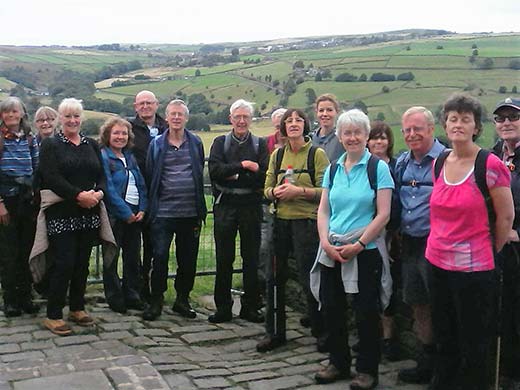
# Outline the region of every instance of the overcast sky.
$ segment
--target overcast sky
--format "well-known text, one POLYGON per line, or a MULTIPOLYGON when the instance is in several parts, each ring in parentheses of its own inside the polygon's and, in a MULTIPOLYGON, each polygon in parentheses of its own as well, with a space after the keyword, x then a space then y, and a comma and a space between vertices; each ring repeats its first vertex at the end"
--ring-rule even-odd
POLYGON ((511 0, 472 0, 468 2, 448 0, 423 1, 409 0, 352 1, 342 0, 309 1, 273 0, 250 1, 222 0, 200 1, 194 0, 0 0, 0 18, 1 22, 0 44, 31 45, 84 45, 104 43, 174 43, 189 44, 262 40, 291 37, 369 33, 414 28, 444 29, 460 33, 469 32, 499 32, 520 31, 520 2, 511 0))

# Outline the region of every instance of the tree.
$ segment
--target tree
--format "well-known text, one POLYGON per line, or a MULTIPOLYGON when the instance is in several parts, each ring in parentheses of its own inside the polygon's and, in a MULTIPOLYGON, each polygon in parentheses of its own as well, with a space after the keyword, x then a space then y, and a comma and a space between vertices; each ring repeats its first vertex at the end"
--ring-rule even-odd
POLYGON ((406 73, 402 73, 397 76, 397 80, 404 81, 410 81, 414 80, 415 77, 413 73, 411 72, 404 72, 406 73))
POLYGON ((472 50, 472 56, 478 56, 479 54, 478 48, 477 50, 476 48, 472 50))
POLYGON ((332 78, 332 74, 330 69, 324 69, 321 71, 322 75, 323 80, 324 79, 328 79, 332 78))
POLYGON ((499 93, 503 94, 507 93, 507 89, 506 86, 500 86, 498 90, 499 93))
POLYGON ((293 79, 289 79, 285 84, 283 89, 286 96, 289 96, 295 93, 296 91, 296 84, 294 80, 293 79))
POLYGON ((234 48, 231 50, 231 54, 234 56, 238 56, 239 54, 239 50, 238 48, 234 48))
POLYGON ((196 69, 195 73, 195 77, 201 76, 201 72, 200 69, 196 69))
POLYGON ((377 117, 376 115, 376 120, 383 121, 385 120, 385 114, 382 112, 378 112, 377 117))
POLYGON ((382 88, 382 92, 385 93, 389 93, 390 91, 389 87, 387 86, 383 86, 382 88))
POLYGON ((377 73, 373 73, 370 78, 370 81, 379 81, 383 82, 390 81, 395 81, 395 76, 391 74, 387 74, 379 72, 375 72, 377 73))
POLYGON ((10 96, 14 96, 20 98, 21 100, 25 100, 27 96, 27 94, 23 86, 19 84, 17 84, 17 85, 12 88, 11 87, 10 93, 9 91, 10 96))
POLYGON ((509 68, 515 70, 520 70, 520 60, 518 59, 514 59, 509 62, 509 68))
POLYGON ((368 79, 366 74, 364 73, 362 73, 359 77, 358 81, 362 82, 366 82, 367 80, 368 79))
POLYGON ((322 80, 322 76, 320 72, 318 72, 315 77, 315 82, 321 82, 322 80))
POLYGON ((190 115, 190 116, 186 124, 186 128, 193 130, 211 131, 210 130, 210 128, 206 115, 205 115, 201 113, 197 113, 199 114, 190 115))
POLYGON ((472 49, 477 49, 477 44, 475 43, 472 44, 472 49))
POLYGON ((305 68, 304 63, 302 60, 300 60, 296 61, 293 65, 293 69, 303 69, 305 68))
POLYGON ((488 57, 489 58, 486 58, 480 63, 478 65, 479 68, 484 70, 488 70, 493 68, 494 67, 494 63, 493 59, 488 57))
POLYGON ((310 105, 314 104, 314 103, 316 100, 317 96, 313 88, 307 88, 305 91, 305 92, 307 99, 307 104, 310 105))
POLYGON ((359 101, 355 101, 352 105, 352 108, 356 108, 362 111, 366 114, 368 115, 368 108, 366 104, 361 100, 357 100, 359 101))
POLYGON ((511 94, 515 94, 519 93, 517 91, 517 86, 513 86, 511 92, 513 93, 511 94))
POLYGON ((334 80, 337 82, 353 82, 357 81, 358 77, 347 72, 346 73, 342 73, 337 76, 336 76, 334 80))
POLYGON ((188 101, 188 106, 190 110, 190 113, 195 114, 199 113, 208 114, 213 111, 209 102, 204 94, 196 93, 189 96, 188 101))
POLYGON ((443 46, 441 45, 437 45, 436 49, 438 50, 442 50, 443 48, 443 46))
POLYGON ((411 50, 411 46, 409 44, 406 48, 406 51, 410 51, 411 50))
POLYGON ((476 61, 476 56, 473 55, 469 57, 468 60, 471 64, 474 64, 476 61))

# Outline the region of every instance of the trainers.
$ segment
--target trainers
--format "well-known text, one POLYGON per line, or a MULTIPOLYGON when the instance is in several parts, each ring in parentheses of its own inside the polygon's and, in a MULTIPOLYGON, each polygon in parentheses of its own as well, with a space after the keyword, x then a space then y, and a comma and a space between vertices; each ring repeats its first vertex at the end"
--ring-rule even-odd
POLYGON ((211 323, 217 323, 230 322, 232 319, 232 313, 231 311, 227 312, 217 310, 216 312, 208 317, 208 321, 211 323))
POLYGON ((338 369, 335 365, 329 364, 328 366, 322 369, 315 374, 315 379, 318 384, 327 384, 332 383, 338 380, 346 379, 350 379, 352 377, 349 369, 342 370, 338 369))
POLYGON ((255 309, 251 309, 243 308, 240 311, 239 317, 250 322, 257 323, 261 323, 264 321, 264 317, 260 310, 255 309))
POLYGON ((91 317, 89 315, 86 311, 82 310, 78 311, 73 311, 69 312, 68 319, 73 322, 74 322, 80 326, 89 326, 94 324, 94 319, 91 317))
POLYGON ((53 320, 48 318, 46 318, 43 322, 44 327, 51 331, 53 333, 60 336, 66 336, 71 334, 72 330, 68 324, 62 319, 53 320))
POLYGON ((376 387, 378 383, 378 378, 366 373, 358 373, 355 377, 350 384, 350 389, 353 390, 367 390, 372 389, 376 387))
POLYGON ((267 336, 264 338, 257 344, 256 349, 259 352, 267 352, 277 348, 287 343, 285 338, 267 336))

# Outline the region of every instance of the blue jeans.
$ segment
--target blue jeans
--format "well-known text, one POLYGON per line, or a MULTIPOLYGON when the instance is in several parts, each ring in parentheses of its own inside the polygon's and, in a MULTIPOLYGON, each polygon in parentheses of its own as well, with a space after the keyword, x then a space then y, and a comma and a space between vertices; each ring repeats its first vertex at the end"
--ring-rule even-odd
POLYGON ((196 271, 196 265, 199 247, 200 228, 201 226, 200 221, 197 217, 189 218, 180 218, 158 217, 153 221, 151 228, 151 237, 153 249, 153 254, 151 278, 151 292, 152 296, 162 296, 167 289, 168 266, 170 247, 175 234, 175 252, 177 263, 177 268, 175 282, 174 286, 177 293, 177 297, 188 298, 189 294, 193 288, 196 271))

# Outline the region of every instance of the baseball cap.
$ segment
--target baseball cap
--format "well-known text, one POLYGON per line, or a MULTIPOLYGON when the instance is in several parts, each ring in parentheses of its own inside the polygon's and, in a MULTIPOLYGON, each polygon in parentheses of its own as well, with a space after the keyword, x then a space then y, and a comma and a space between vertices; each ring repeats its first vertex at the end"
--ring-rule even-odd
POLYGON ((512 98, 513 97, 509 97, 504 100, 499 102, 496 107, 493 113, 494 115, 500 108, 505 107, 510 107, 515 108, 515 109, 520 111, 520 99, 512 98))

